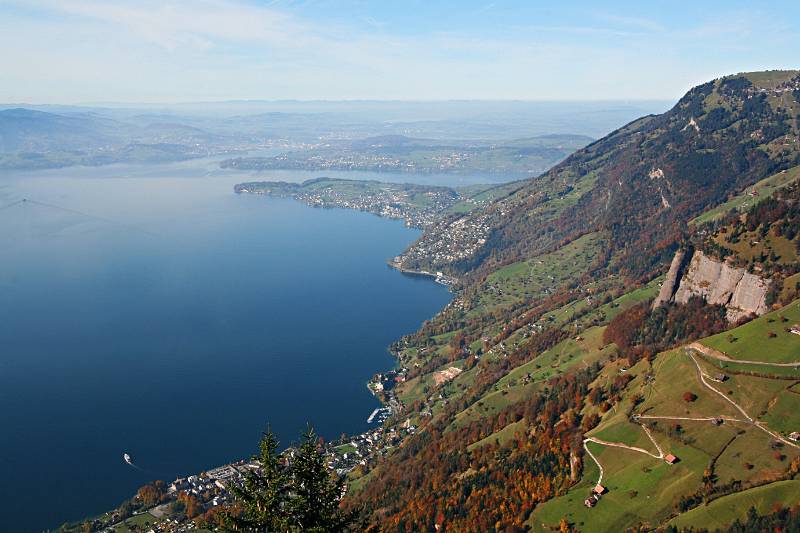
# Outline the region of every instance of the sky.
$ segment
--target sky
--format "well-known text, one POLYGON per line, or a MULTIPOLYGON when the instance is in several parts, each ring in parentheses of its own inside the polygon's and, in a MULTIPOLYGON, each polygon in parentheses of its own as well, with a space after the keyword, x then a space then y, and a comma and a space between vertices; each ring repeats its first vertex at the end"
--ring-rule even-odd
POLYGON ((303 1, 207 0, 0 0, 0 102, 76 104, 94 102, 169 103, 250 99, 357 100, 675 100, 693 86, 722 75, 744 71, 800 67, 800 4, 797 0, 764 2, 715 1, 529 1, 307 0, 303 1))

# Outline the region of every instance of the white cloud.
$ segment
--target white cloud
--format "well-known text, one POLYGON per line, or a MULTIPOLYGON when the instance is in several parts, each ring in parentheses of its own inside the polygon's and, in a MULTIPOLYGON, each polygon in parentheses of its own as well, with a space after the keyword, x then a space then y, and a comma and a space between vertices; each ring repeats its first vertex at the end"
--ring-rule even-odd
MULTIPOLYGON (((353 99, 592 99, 677 97, 693 83, 718 74, 719 69, 754 64, 759 43, 725 39, 725 46, 743 46, 744 52, 729 55, 713 68, 700 64, 696 50, 707 45, 708 35, 722 29, 700 22, 675 30, 648 19, 607 15, 589 17, 597 26, 524 25, 525 21, 503 32, 475 31, 431 31, 414 35, 390 32, 382 23, 372 23, 360 17, 349 23, 302 19, 280 4, 263 6, 236 0, 109 1, 91 0, 26 0, 23 5, 0 2, 0 48, 13 52, 0 55, 0 101, 74 102, 79 101, 177 101, 250 98, 353 99)), ((738 29, 748 21, 737 18, 738 29)))

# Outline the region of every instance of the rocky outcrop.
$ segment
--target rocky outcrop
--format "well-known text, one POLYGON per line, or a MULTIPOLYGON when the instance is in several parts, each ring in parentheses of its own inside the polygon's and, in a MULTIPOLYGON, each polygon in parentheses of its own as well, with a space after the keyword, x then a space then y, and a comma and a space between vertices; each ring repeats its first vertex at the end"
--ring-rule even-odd
POLYGON ((745 269, 731 266, 726 263, 713 259, 698 251, 693 254, 685 272, 681 272, 681 266, 686 260, 682 252, 678 252, 654 305, 660 305, 665 302, 670 301, 685 303, 693 296, 699 296, 705 299, 708 303, 724 305, 727 309, 727 319, 733 323, 740 318, 752 313, 760 315, 768 311, 766 298, 771 281, 747 272, 745 269))
POLYGON ((653 303, 653 309, 663 304, 672 300, 679 283, 686 254, 685 250, 679 250, 675 255, 670 266, 669 270, 657 296, 653 303))

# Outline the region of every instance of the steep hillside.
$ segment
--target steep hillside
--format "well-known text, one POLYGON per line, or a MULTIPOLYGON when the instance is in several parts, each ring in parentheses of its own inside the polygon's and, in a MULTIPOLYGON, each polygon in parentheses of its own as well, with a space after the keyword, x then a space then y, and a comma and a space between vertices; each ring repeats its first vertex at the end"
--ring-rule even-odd
POLYGON ((700 297, 710 304, 717 304, 725 306, 727 310, 726 316, 730 322, 735 322, 751 314, 762 315, 768 310, 767 297, 773 280, 753 274, 741 267, 732 266, 723 261, 708 257, 701 250, 690 254, 681 250, 677 252, 660 292, 654 303, 654 307, 670 302, 687 303, 692 297, 700 297))
POLYGON ((800 336, 788 332, 775 338, 768 335, 776 323, 792 323, 800 317, 800 301, 735 329, 637 363, 629 369, 608 365, 590 387, 592 391, 583 409, 586 416, 595 410, 590 397, 606 387, 609 380, 623 374, 627 378, 613 409, 601 414, 599 424, 586 434, 583 445, 587 453, 583 479, 565 493, 537 508, 527 523, 536 531, 547 531, 564 519, 583 531, 623 530, 642 523, 650 529, 667 523, 681 527, 724 527, 744 515, 750 505, 755 505, 760 513, 770 513, 775 505, 794 506, 800 486, 800 445, 794 432, 800 428, 798 382, 792 375, 800 365, 800 336), (597 484, 602 484, 607 492, 589 507, 582 502, 597 484))
MULTIPOLYGON (((794 239, 795 189, 790 180, 773 178, 799 162, 797 119, 800 76, 796 71, 730 76, 692 89, 668 114, 642 118, 585 148, 539 179, 509 185, 505 196, 465 215, 449 215, 434 225, 400 259, 404 268, 440 270, 459 275, 454 301, 417 331, 392 346, 403 368, 403 379, 386 397, 396 410, 387 426, 410 424, 420 429, 398 448, 351 471, 350 504, 365 506, 371 519, 389 531, 507 531, 542 530, 619 531, 638 526, 725 526, 747 512, 729 512, 720 522, 677 519, 706 503, 727 507, 727 497, 759 493, 759 513, 792 503, 800 454, 789 434, 794 417, 781 422, 782 413, 800 411, 796 383, 800 336, 789 331, 796 320, 796 303, 731 331, 731 301, 761 313, 796 298, 798 257, 785 251, 750 261, 744 248, 733 246, 722 257, 707 241, 723 235, 754 233, 794 239), (652 306, 669 263, 681 245, 730 273, 727 289, 704 268, 689 268, 691 283, 674 276, 663 284, 670 297, 652 306), (736 203, 735 214, 719 207, 770 177, 771 195, 756 203, 736 203), (756 298, 741 280, 770 278, 756 298), (771 350, 751 357, 753 336, 769 341, 771 350), (585 503, 599 478, 611 492, 585 503), (706 224, 688 223, 711 209, 706 224)), ((674 270, 692 265, 689 253, 674 270)))
POLYGON ((450 218, 430 230, 401 257, 404 268, 446 270, 458 275, 475 270, 482 272, 549 249, 589 231, 608 231, 610 239, 610 265, 633 279, 646 278, 672 256, 671 246, 677 241, 688 220, 725 200, 728 194, 800 162, 797 113, 800 108, 800 74, 797 70, 779 72, 742 74, 718 79, 691 89, 668 113, 639 119, 579 151, 540 178, 518 183, 518 189, 502 200, 467 216, 450 218))

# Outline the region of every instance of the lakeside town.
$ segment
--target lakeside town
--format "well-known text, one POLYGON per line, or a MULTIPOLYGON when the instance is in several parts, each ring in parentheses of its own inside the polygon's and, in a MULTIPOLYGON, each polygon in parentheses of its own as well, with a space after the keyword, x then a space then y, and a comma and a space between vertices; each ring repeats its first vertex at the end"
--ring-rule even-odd
POLYGON ((430 226, 424 235, 404 252, 393 260, 395 265, 410 268, 420 264, 443 265, 450 264, 471 257, 486 243, 491 227, 492 214, 480 213, 469 217, 460 217, 454 220, 448 220, 436 219, 436 224, 430 226))
POLYGON ((461 201, 461 197, 455 189, 447 187, 386 183, 369 181, 338 180, 326 178, 320 178, 299 184, 282 182, 256 182, 237 184, 233 190, 239 194, 246 193, 298 200, 312 207, 327 208, 342 208, 371 213, 384 218, 403 220, 408 227, 423 229, 430 227, 440 218, 443 213, 461 201))
POLYGON ((590 142, 590 137, 566 134, 523 138, 501 142, 491 141, 438 140, 407 137, 403 135, 384 135, 366 138, 334 139, 323 139, 316 142, 296 143, 288 150, 276 155, 262 157, 245 155, 224 160, 220 164, 222 168, 249 171, 292 170, 323 171, 359 171, 399 173, 455 173, 476 172, 492 174, 509 172, 525 174, 538 174, 590 142))
POLYGON ((384 218, 403 220, 408 227, 426 230, 422 237, 404 252, 389 261, 390 266, 404 273, 426 275, 447 286, 452 286, 457 280, 441 272, 418 268, 422 264, 450 264, 473 256, 486 242, 494 219, 505 215, 504 211, 481 213, 468 217, 459 214, 470 212, 488 203, 493 195, 480 195, 493 187, 488 185, 463 195, 458 189, 446 187, 320 178, 298 184, 283 182, 253 182, 237 184, 233 190, 238 194, 251 194, 294 199, 313 207, 351 209, 371 213, 384 218))
POLYGON ((472 155, 467 152, 453 152, 434 155, 429 160, 420 162, 388 155, 355 153, 348 152, 329 155, 297 153, 290 152, 271 157, 242 157, 226 160, 221 163, 222 168, 245 170, 301 170, 324 171, 328 170, 345 171, 404 172, 450 172, 464 170, 472 155))

